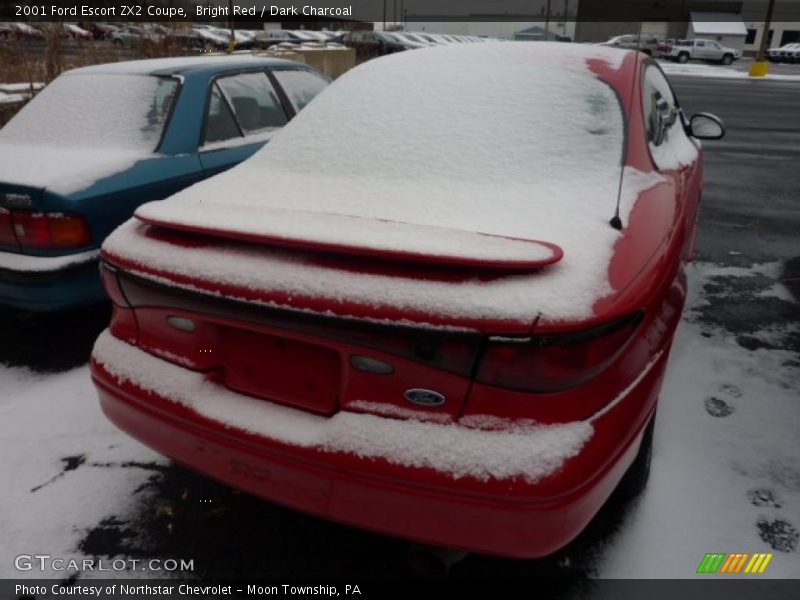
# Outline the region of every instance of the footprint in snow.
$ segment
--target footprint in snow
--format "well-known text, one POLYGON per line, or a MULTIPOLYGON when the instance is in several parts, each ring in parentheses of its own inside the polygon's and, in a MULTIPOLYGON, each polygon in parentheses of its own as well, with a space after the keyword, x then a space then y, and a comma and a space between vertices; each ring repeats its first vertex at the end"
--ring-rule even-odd
POLYGON ((706 398, 704 402, 706 411, 713 417, 726 417, 733 413, 735 409, 722 399, 712 396, 706 398))
POLYGON ((763 518, 758 520, 756 524, 758 528, 761 539, 765 542, 774 550, 782 552, 792 552, 796 549, 800 535, 796 529, 788 522, 780 519, 768 520, 763 518))
POLYGON ((741 398, 742 394, 741 390, 736 386, 732 384, 724 384, 718 387, 719 392, 734 398, 741 398))
POLYGON ((747 495, 752 505, 760 507, 766 506, 774 508, 781 508, 781 504, 777 500, 773 491, 765 488, 760 488, 758 489, 752 489, 747 492, 747 495))

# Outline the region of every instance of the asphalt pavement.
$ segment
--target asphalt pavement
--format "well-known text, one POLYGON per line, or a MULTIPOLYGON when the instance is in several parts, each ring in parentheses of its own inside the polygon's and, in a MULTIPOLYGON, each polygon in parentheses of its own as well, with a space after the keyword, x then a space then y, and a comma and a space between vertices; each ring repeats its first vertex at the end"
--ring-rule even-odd
MULTIPOLYGON (((701 204, 700 225, 697 243, 697 260, 726 265, 746 267, 754 264, 780 262, 780 281, 800 300, 800 82, 763 80, 736 80, 673 76, 670 80, 687 115, 699 112, 712 112, 724 120, 727 132, 723 140, 704 142, 705 170, 705 185, 701 204)), ((763 292, 775 283, 766 278, 737 278, 738 294, 729 294, 705 308, 704 317, 740 335, 742 343, 757 347, 761 343, 750 334, 755 331, 800 322, 800 305, 779 298, 763 296, 763 292)), ((800 352, 800 335, 790 330, 780 344, 786 349, 800 352)), ((722 287, 731 284, 732 280, 716 282, 722 287)), ((718 290, 710 289, 708 293, 712 295, 718 290)))

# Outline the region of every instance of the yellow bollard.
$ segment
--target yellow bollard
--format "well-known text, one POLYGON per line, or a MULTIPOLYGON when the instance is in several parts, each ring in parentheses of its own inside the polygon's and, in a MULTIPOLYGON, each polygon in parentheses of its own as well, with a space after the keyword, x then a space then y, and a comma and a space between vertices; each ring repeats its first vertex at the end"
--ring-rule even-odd
POLYGON ((750 64, 749 71, 749 77, 763 77, 768 74, 769 68, 769 61, 754 61, 750 64))

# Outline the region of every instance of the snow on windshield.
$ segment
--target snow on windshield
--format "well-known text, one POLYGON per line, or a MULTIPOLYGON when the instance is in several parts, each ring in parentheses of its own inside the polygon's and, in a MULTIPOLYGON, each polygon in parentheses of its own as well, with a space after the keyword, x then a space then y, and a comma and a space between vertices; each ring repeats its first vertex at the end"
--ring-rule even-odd
POLYGON ((0 132, 0 142, 66 148, 113 148, 152 152, 156 149, 178 84, 176 80, 149 76, 67 73, 56 79, 10 121, 0 132))
POLYGON ((148 206, 140 215, 195 223, 210 217, 216 224, 255 231, 267 217, 230 210, 228 215, 219 214, 232 206, 271 207, 342 214, 552 241, 551 230, 541 231, 542 210, 573 205, 582 213, 600 207, 605 221, 616 202, 625 132, 623 112, 614 89, 590 73, 585 61, 588 54, 508 43, 435 48, 419 53, 402 53, 371 61, 349 72, 326 89, 263 149, 239 167, 176 195, 165 206, 148 206), (554 63, 546 59, 552 53, 561 60, 554 63), (203 211, 196 211, 196 203, 203 199, 203 211))

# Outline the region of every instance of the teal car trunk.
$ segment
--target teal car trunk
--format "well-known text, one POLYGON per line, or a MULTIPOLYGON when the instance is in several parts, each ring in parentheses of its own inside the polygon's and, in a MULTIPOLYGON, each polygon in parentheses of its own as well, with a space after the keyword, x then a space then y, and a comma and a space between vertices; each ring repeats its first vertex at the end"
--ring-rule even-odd
POLYGON ((105 296, 97 271, 99 249, 108 234, 128 219, 142 203, 163 199, 195 183, 235 166, 257 151, 315 95, 329 83, 326 77, 300 63, 252 56, 199 56, 105 64, 68 71, 57 78, 0 131, 0 305, 35 311, 65 310, 104 300, 105 296), (282 77, 286 71, 292 71, 292 77, 282 77))

